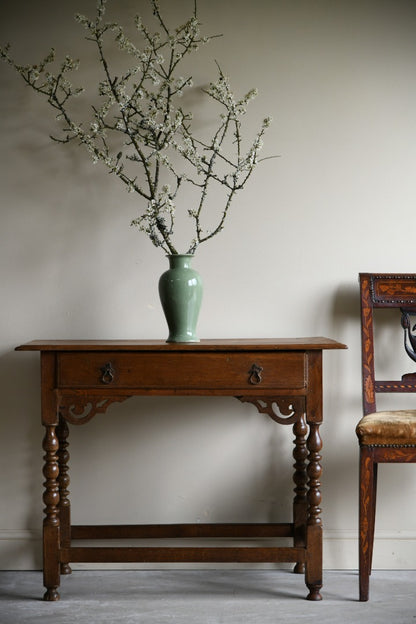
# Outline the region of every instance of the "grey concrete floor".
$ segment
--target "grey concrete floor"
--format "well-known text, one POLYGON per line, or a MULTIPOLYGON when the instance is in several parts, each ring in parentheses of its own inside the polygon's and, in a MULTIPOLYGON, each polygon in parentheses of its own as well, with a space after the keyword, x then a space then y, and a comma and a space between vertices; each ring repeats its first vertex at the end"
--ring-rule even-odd
POLYGON ((223 570, 106 571, 76 571, 61 580, 61 601, 50 603, 42 602, 42 576, 40 572, 0 572, 0 624, 85 624, 236 624, 307 623, 326 624, 416 624, 416 571, 374 571, 371 581, 371 600, 367 603, 358 603, 358 574, 354 571, 325 571, 323 602, 309 602, 304 599, 306 595, 303 577, 287 571, 257 570, 223 570))

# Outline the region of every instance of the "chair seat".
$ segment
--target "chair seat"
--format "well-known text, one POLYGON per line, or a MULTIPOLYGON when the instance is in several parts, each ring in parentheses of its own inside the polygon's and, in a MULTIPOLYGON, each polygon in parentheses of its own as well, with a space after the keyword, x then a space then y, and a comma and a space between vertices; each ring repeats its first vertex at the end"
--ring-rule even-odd
POLYGON ((382 411, 369 414, 363 417, 357 425, 356 430, 360 445, 416 445, 416 410, 396 410, 394 411, 382 411))

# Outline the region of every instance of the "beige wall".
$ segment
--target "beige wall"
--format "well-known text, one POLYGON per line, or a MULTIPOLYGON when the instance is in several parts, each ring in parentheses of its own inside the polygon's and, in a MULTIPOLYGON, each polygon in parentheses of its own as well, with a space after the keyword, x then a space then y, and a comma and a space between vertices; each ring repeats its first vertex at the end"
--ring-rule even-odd
MULTIPOLYGON (((360 416, 358 271, 415 271, 414 222, 416 191, 416 5, 409 0, 226 0, 200 0, 200 15, 208 33, 224 33, 203 51, 200 64, 193 68, 195 89, 215 77, 215 57, 241 94, 255 85, 261 91, 246 120, 253 133, 258 120, 270 114, 275 120, 265 141, 264 155, 280 154, 259 167, 243 194, 237 198, 224 232, 201 248, 194 263, 204 277, 205 293, 199 328, 201 338, 327 335, 349 344, 349 351, 325 354, 325 401, 323 497, 326 568, 357 568, 357 446, 353 427, 360 416)), ((0 66, 1 206, 0 249, 1 298, 0 315, 1 468, 0 568, 32 568, 40 566, 39 534, 42 518, 41 440, 38 355, 13 352, 16 345, 35 338, 166 338, 166 329, 157 296, 156 282, 166 263, 164 255, 128 224, 136 214, 136 200, 80 149, 53 144, 47 136, 54 131, 53 113, 5 65, 0 66)), ((135 399, 113 407, 86 426, 71 431, 71 488, 74 522, 258 521, 287 519, 291 493, 291 432, 232 399, 135 399)), ((94 13, 95 0, 47 0, 39 2, 3 0, 0 42, 13 41, 16 56, 24 63, 40 58, 51 46, 92 59, 81 28, 71 20, 75 11, 94 13)), ((375 567, 416 567, 415 467, 382 467, 375 567), (397 486, 398 476, 407 478, 401 492, 397 486)), ((189 0, 161 1, 168 14, 182 20, 194 4, 189 0)), ((123 19, 146 6, 145 0, 113 0, 123 19)), ((80 80, 95 81, 97 73, 89 63, 81 69, 80 80)))

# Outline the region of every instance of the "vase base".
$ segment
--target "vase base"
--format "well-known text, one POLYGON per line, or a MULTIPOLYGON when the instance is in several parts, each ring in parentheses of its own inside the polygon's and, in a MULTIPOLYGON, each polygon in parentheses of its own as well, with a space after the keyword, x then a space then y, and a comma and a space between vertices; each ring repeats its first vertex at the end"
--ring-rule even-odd
POLYGON ((168 337, 166 341, 168 343, 199 343, 200 339, 199 338, 179 337, 168 337))

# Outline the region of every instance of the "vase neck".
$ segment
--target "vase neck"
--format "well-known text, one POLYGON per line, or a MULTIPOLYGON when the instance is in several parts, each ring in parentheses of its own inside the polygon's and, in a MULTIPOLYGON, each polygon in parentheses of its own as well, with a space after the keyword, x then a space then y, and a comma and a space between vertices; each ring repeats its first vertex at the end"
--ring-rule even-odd
POLYGON ((167 256, 169 261, 170 268, 190 268, 191 263, 193 258, 193 254, 173 254, 167 256))

